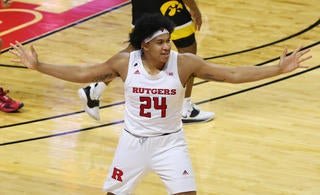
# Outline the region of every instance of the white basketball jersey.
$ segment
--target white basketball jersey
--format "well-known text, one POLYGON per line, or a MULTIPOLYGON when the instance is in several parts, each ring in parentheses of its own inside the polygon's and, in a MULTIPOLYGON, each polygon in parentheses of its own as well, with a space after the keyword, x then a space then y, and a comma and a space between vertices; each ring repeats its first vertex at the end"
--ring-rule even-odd
POLYGON ((183 98, 184 98, 185 89, 182 85, 179 77, 177 65, 177 59, 178 53, 174 51, 171 51, 169 59, 160 73, 156 75, 150 75, 144 68, 141 57, 141 50, 130 52, 130 56, 127 77, 125 81, 125 121, 124 128, 133 134, 140 136, 155 136, 164 134, 174 132, 182 128, 181 114, 183 98))

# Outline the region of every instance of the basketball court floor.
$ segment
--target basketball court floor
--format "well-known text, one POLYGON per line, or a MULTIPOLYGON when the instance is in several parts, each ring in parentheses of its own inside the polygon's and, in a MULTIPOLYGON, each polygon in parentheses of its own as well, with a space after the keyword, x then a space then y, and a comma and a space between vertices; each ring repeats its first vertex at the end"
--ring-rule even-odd
MULTIPOLYGON (((198 55, 208 61, 227 66, 266 66, 277 63, 285 46, 291 51, 300 45, 312 49, 313 58, 307 62, 308 68, 298 70, 285 75, 251 83, 233 84, 210 82, 196 79, 193 88, 192 99, 201 109, 215 112, 216 118, 211 122, 185 125, 184 128, 196 177, 198 195, 233 195, 315 195, 320 193, 320 46, 320 0, 299 1, 295 0, 276 0, 254 1, 230 0, 197 0, 202 15, 203 23, 201 30, 197 33, 198 55)), ((4 40, 0 58, 0 86, 10 90, 9 97, 24 102, 25 106, 17 113, 0 113, 0 194, 9 195, 104 194, 102 186, 110 166, 123 124, 124 101, 122 82, 118 79, 111 83, 104 92, 100 111, 101 121, 95 121, 84 112, 76 91, 87 84, 71 83, 38 73, 11 61, 14 57, 8 52, 10 43, 18 40, 27 46, 34 45, 41 61, 60 64, 72 64, 76 65, 102 62, 127 46, 128 34, 131 22, 131 3, 126 0, 18 0, 9 7, 0 9, 0 36, 4 40)), ((157 175, 151 174, 145 177, 137 187, 135 194, 140 195, 150 194, 157 195, 166 194, 166 190, 157 175)))

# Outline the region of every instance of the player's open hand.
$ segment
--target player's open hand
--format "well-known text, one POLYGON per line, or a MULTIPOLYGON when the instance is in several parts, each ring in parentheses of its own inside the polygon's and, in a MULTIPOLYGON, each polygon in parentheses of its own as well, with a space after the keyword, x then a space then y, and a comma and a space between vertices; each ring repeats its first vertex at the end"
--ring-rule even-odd
POLYGON ((279 65, 282 73, 286 73, 294 70, 298 68, 307 68, 307 66, 303 66, 301 63, 308 60, 309 59, 313 57, 311 55, 304 57, 303 56, 308 53, 311 49, 300 50, 304 47, 302 46, 301 46, 296 49, 289 55, 287 55, 287 49, 288 48, 284 49, 282 56, 280 57, 280 61, 279 65))
POLYGON ((38 56, 33 46, 31 44, 30 50, 25 49, 21 43, 17 41, 16 40, 16 44, 9 43, 12 48, 9 52, 18 57, 18 59, 15 59, 11 61, 21 63, 24 65, 28 68, 33 69, 37 69, 38 64, 39 66, 38 56))

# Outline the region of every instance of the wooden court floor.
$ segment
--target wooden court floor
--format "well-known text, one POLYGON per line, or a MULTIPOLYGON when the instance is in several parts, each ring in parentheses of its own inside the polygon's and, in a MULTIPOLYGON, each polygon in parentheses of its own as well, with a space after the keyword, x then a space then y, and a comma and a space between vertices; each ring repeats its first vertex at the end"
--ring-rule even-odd
MULTIPOLYGON (((242 84, 211 83, 196 79, 193 91, 192 99, 201 109, 215 112, 216 118, 210 122, 184 126, 196 178, 198 195, 320 195, 320 49, 319 0, 300 1, 296 0, 276 0, 254 1, 230 0, 196 0, 203 14, 203 25, 201 31, 197 33, 198 55, 213 63, 229 66, 256 65, 266 66, 277 62, 285 46, 291 51, 299 45, 312 49, 313 58, 306 64, 310 67, 287 74, 257 82, 242 84)), ((0 113, 0 195, 48 195, 103 194, 102 186, 112 160, 122 126, 124 105, 123 90, 121 80, 116 80, 109 85, 103 96, 100 113, 102 117, 102 121, 95 121, 83 112, 76 90, 86 85, 62 81, 21 67, 11 61, 12 57, 6 50, 0 57, 0 87, 11 90, 9 94, 12 98, 23 101, 25 105, 18 113, 0 113)), ((131 20, 131 5, 128 4, 96 17, 90 18, 78 24, 32 41, 26 45, 33 44, 38 52, 41 61, 63 64, 86 64, 104 61, 125 47, 131 20)), ((157 175, 149 174, 137 187, 135 194, 140 195, 150 194, 155 195, 167 194, 164 187, 157 175)), ((55 9, 64 9, 68 6, 73 5, 74 1, 65 0, 55 4, 55 9)), ((49 6, 50 0, 32 1, 49 6)), ((27 0, 19 2, 33 2, 27 0)))

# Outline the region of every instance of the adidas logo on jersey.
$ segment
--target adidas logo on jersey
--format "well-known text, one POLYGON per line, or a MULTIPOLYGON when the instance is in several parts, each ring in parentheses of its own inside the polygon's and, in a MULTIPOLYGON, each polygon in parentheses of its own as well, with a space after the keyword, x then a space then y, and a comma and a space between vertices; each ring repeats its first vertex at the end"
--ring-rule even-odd
POLYGON ((190 174, 186 171, 188 170, 184 170, 182 174, 183 175, 188 175, 190 174))

